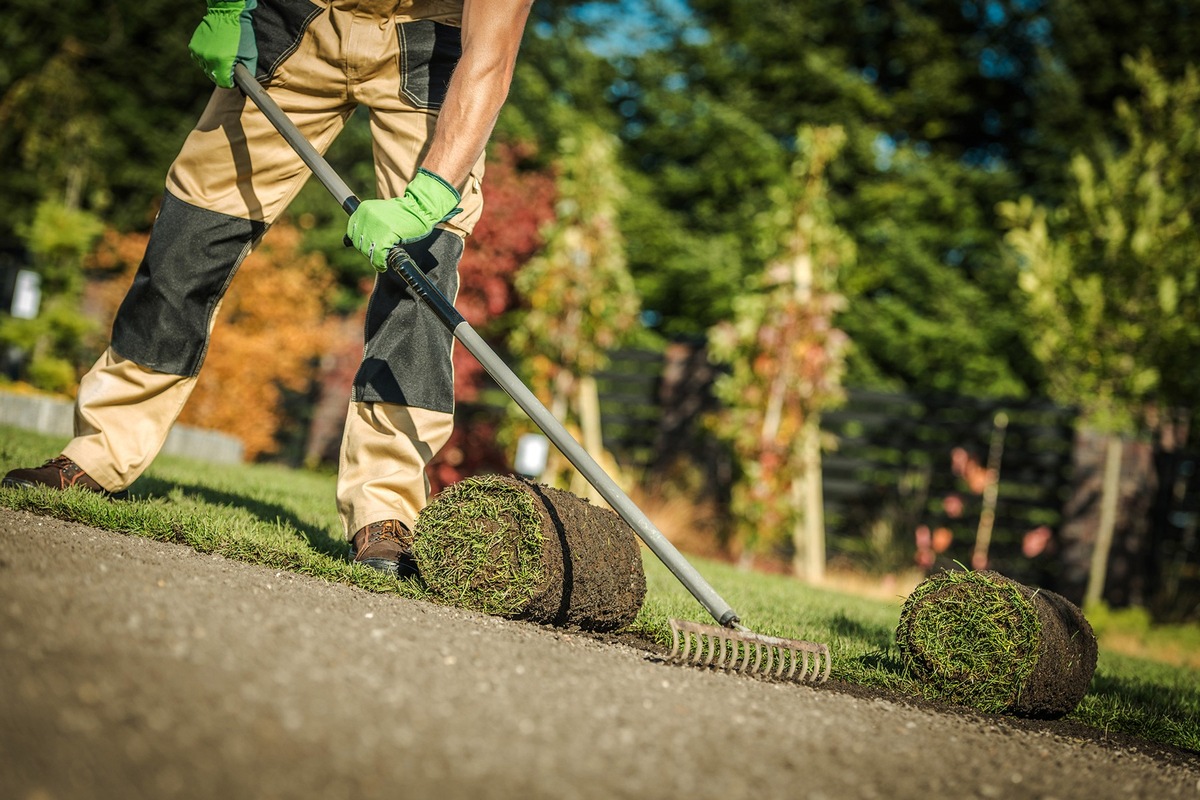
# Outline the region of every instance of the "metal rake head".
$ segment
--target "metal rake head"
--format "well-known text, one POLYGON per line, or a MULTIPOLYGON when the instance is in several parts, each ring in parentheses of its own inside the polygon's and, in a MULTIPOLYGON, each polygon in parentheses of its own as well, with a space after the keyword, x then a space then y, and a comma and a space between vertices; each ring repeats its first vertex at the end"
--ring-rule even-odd
POLYGON ((828 679, 831 667, 831 659, 828 646, 824 644, 760 635, 739 626, 728 628, 682 620, 671 619, 672 649, 669 659, 674 662, 798 681, 820 683, 828 679))

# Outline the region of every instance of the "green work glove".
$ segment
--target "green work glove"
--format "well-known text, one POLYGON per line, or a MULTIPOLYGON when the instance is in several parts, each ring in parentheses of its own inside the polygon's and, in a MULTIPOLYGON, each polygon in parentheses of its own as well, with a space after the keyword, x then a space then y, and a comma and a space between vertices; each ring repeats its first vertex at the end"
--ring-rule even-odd
POLYGON ((349 219, 346 234, 347 244, 354 247, 368 257, 377 271, 387 271, 387 254, 394 247, 423 239, 431 233, 436 224, 452 217, 462 210, 456 206, 462 197, 446 180, 421 167, 402 197, 383 200, 368 200, 362 202, 349 219))
POLYGON ((252 16, 258 0, 208 0, 208 10, 189 42, 189 50, 206 75, 219 87, 230 88, 234 87, 233 72, 235 64, 244 64, 253 74, 257 67, 257 48, 252 23, 252 16))

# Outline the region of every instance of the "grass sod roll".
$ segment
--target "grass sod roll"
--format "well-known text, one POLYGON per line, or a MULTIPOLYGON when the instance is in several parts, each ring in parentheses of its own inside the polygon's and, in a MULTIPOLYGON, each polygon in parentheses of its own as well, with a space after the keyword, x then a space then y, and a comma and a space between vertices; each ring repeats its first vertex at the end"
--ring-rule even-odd
POLYGON ((911 593, 902 608, 896 634, 901 660, 929 698, 970 706, 980 711, 1055 719, 1071 712, 1085 695, 1097 663, 1096 637, 1080 610, 1061 595, 1023 585, 993 571, 947 571, 928 578, 911 593))
POLYGON ((414 557, 423 580, 432 593, 447 603, 489 614, 593 631, 612 631, 630 624, 640 610, 647 587, 635 533, 618 515, 569 493, 510 476, 486 475, 466 479, 441 491, 419 514, 414 526, 414 557))

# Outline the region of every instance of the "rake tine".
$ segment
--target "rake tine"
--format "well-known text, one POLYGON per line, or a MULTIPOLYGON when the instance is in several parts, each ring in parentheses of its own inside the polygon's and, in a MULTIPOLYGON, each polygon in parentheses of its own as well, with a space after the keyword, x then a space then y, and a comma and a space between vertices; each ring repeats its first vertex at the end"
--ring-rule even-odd
POLYGON ((690 632, 685 631, 683 635, 683 650, 680 656, 680 661, 687 661, 691 649, 692 637, 690 632))
POLYGON ((672 639, 671 660, 677 663, 689 663, 693 665, 806 682, 823 682, 828 679, 831 669, 831 660, 828 647, 822 644, 755 634, 739 625, 731 628, 720 627, 687 621, 671 619, 672 639))
POLYGON ((743 641, 738 643, 742 653, 741 663, 738 667, 738 671, 746 671, 750 661, 753 649, 753 644, 743 641))

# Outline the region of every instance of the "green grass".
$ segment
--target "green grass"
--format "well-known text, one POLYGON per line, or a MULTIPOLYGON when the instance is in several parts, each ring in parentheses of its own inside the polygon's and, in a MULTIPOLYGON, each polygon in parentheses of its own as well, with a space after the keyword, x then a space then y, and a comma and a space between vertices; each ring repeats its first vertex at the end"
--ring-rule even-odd
POLYGON ((516 616, 526 609, 544 581, 542 517, 536 508, 532 495, 497 476, 478 476, 461 481, 440 494, 420 513, 415 527, 416 539, 414 555, 423 580, 437 597, 462 607, 502 616, 516 616))
MULTIPOLYGON (((215 466, 164 456, 133 486, 129 501, 111 502, 81 493, 1 489, 0 505, 150 538, 187 544, 197 550, 384 593, 437 601, 417 580, 399 581, 350 563, 335 509, 333 477, 327 475, 260 465, 215 466)), ((903 599, 884 602, 810 587, 785 577, 746 572, 726 564, 696 560, 696 566, 743 617, 743 622, 756 632, 827 643, 833 654, 832 679, 916 698, 922 689, 903 669, 893 637, 903 599)), ((1067 718, 1102 731, 1120 732, 1200 752, 1200 680, 1194 670, 1106 652, 1102 646, 1095 678, 1080 707, 1067 718)), ((657 560, 647 553, 645 560, 648 585, 647 599, 631 630, 669 645, 668 618, 677 617, 711 623, 705 612, 657 560)), ((64 441, 0 427, 0 471, 38 463, 57 452, 64 441)))
POLYGON ((923 675, 923 692, 927 697, 965 705, 987 712, 1008 711, 1016 706, 1038 661, 1041 626, 1034 603, 1024 597, 1014 584, 993 581, 985 572, 949 571, 923 582, 911 593, 902 610, 897 631, 897 643, 902 661, 910 671, 923 675))

